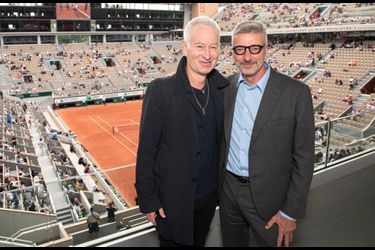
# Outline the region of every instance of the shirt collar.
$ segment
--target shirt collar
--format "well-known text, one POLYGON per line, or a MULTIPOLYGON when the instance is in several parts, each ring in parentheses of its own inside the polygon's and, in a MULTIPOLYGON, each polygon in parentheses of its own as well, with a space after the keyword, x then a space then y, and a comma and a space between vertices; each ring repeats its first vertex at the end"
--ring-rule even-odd
POLYGON ((264 75, 259 81, 252 85, 246 83, 246 82, 244 78, 242 72, 240 75, 238 82, 237 87, 242 83, 244 83, 247 88, 251 90, 257 88, 262 92, 260 93, 264 93, 264 91, 266 87, 270 74, 270 68, 267 62, 264 62, 264 65, 267 69, 266 73, 264 75))

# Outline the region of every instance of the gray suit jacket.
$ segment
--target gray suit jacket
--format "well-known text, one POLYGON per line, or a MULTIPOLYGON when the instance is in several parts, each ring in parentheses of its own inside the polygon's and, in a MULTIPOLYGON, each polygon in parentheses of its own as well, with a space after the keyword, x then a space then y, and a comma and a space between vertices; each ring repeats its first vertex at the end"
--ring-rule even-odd
MULTIPOLYGON (((256 117, 248 153, 249 159, 250 188, 258 214, 263 220, 267 221, 280 210, 292 217, 298 219, 304 214, 308 192, 312 179, 314 163, 314 121, 312 100, 310 91, 307 85, 275 71, 271 68, 271 73, 256 117)), ((221 184, 223 178, 228 156, 232 124, 239 74, 228 77, 231 84, 224 94, 224 121, 225 137, 222 144, 221 184)))

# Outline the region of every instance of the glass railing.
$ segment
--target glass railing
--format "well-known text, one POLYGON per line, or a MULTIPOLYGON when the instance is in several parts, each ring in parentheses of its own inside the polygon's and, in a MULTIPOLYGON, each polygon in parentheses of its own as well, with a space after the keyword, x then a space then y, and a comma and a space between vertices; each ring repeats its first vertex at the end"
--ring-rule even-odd
POLYGON ((134 180, 126 180, 124 171, 134 171, 135 164, 104 171, 100 171, 93 168, 90 173, 60 177, 57 172, 55 178, 46 179, 42 177, 37 178, 27 174, 19 177, 17 172, 12 170, 7 174, 0 190, 0 219, 1 223, 0 232, 0 246, 31 246, 35 244, 39 246, 59 245, 66 246, 81 244, 99 237, 103 237, 141 225, 148 225, 144 215, 139 212, 135 202, 135 195, 134 180), (100 216, 99 224, 100 232, 91 234, 88 231, 87 218, 92 207, 100 216), (112 202, 116 211, 113 223, 108 217, 107 205, 112 202), (121 187, 114 188, 115 184, 111 182, 111 176, 122 177, 121 187), (84 188, 81 188, 80 182, 84 182, 84 188), (34 178, 40 179, 34 183, 34 178))
POLYGON ((334 163, 358 156, 365 152, 375 150, 375 124, 371 124, 375 116, 375 112, 368 110, 356 115, 352 115, 328 121, 324 121, 316 123, 315 128, 315 169, 320 169, 328 167, 334 163))
MULTIPOLYGON (((73 164, 52 166, 55 175, 48 177, 41 175, 42 170, 32 166, 29 171, 25 165, 21 177, 19 168, 3 163, 0 181, 2 186, 0 190, 0 246, 32 245, 45 246, 66 246, 82 244, 88 241, 122 232, 124 233, 149 226, 147 220, 139 211, 135 201, 136 193, 134 186, 135 165, 120 166, 107 170, 100 170, 92 161, 89 173, 84 173, 82 165, 73 164), (90 235, 86 221, 92 207, 100 216, 99 226, 101 231, 90 235), (107 215, 107 204, 113 201, 116 209, 114 222, 109 221, 107 215)), ((373 112, 362 113, 358 116, 350 116, 333 120, 316 123, 315 134, 315 170, 322 169, 342 161, 353 158, 375 149, 375 125, 369 125, 373 118, 373 112)), ((49 153, 48 158, 54 158, 53 154, 49 153)), ((55 160, 50 160, 54 164, 55 160)))

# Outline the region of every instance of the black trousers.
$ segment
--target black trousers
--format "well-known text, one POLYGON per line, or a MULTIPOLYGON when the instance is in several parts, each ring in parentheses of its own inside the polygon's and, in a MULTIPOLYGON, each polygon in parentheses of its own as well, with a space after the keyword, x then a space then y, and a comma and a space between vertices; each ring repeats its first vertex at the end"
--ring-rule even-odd
POLYGON ((160 247, 204 247, 211 223, 216 209, 218 195, 216 190, 215 192, 200 200, 195 202, 194 207, 194 230, 193 228, 194 236, 194 242, 192 246, 183 245, 176 242, 172 240, 164 239, 159 233, 160 247))
POLYGON ((220 219, 223 244, 224 247, 248 247, 250 244, 250 230, 251 228, 259 246, 275 247, 277 244, 278 229, 276 224, 273 225, 271 229, 265 229, 267 222, 262 219, 258 214, 255 207, 251 193, 250 186, 248 183, 244 184, 239 181, 233 176, 226 172, 222 189, 220 196, 220 219))
POLYGON ((97 222, 93 223, 89 223, 88 225, 89 231, 90 234, 94 232, 99 232, 99 226, 97 222))

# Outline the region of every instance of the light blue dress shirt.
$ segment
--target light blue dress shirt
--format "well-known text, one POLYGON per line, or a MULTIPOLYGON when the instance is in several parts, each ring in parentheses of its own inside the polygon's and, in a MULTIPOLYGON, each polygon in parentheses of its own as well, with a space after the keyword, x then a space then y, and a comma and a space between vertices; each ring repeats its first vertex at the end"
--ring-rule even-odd
POLYGON ((265 63, 267 70, 264 76, 256 83, 251 85, 245 81, 242 74, 239 76, 238 89, 235 105, 231 134, 230 145, 226 169, 235 174, 241 176, 249 176, 249 171, 251 171, 249 167, 248 155, 251 138, 255 120, 263 94, 267 84, 270 74, 270 67, 265 63))
MULTIPOLYGON (((265 66, 267 70, 263 77, 259 81, 254 84, 250 84, 246 82, 242 74, 240 75, 237 86, 238 90, 235 105, 231 134, 230 144, 226 169, 235 174, 241 176, 249 176, 249 171, 251 171, 251 166, 249 166, 248 153, 255 120, 260 104, 263 95, 271 72, 269 65, 265 61, 265 66)), ((296 220, 290 217, 281 211, 280 214, 290 220, 296 220)))

